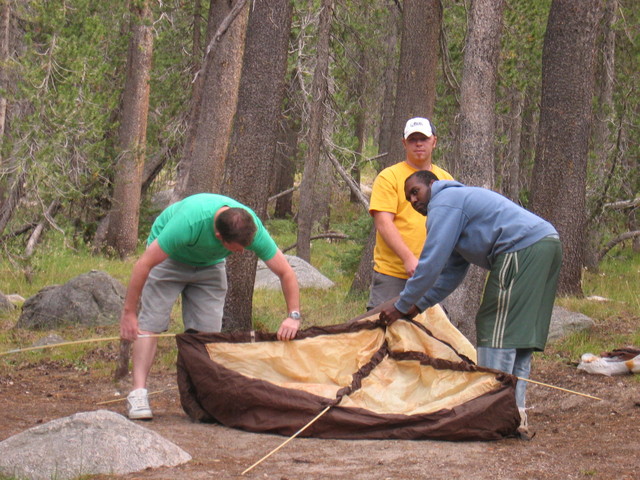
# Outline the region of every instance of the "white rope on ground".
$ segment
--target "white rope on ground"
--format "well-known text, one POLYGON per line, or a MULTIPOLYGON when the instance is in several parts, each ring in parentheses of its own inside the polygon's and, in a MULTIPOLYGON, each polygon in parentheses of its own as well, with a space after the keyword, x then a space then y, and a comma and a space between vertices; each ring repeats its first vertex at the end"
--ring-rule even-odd
MULTIPOLYGON (((124 397, 120 398, 96 403, 96 405, 105 405, 124 401, 128 398, 127 397, 124 397)), ((178 388, 176 385, 175 387, 171 387, 156 391, 150 392, 148 392, 148 396, 152 396, 158 394, 173 390, 177 390, 178 388)))
MULTIPOLYGON (((104 338, 98 338, 82 340, 64 342, 45 345, 28 347, 20 349, 15 349, 3 352, 0 352, 0 356, 3 356, 11 354, 37 350, 46 349, 63 346, 102 342, 121 340, 121 337, 106 337, 104 338)), ((176 334, 142 334, 137 336, 140 338, 159 337, 174 337, 176 334)))
POLYGON ((567 389, 548 384, 529 379, 520 377, 515 377, 520 380, 547 387, 559 390, 581 396, 601 401, 604 399, 590 395, 567 389))
POLYGON ((316 421, 330 409, 334 405, 329 405, 308 423, 300 429, 292 436, 276 448, 266 455, 249 467, 242 472, 241 475, 244 475, 265 460, 270 456, 278 451, 291 441, 311 425, 316 421))

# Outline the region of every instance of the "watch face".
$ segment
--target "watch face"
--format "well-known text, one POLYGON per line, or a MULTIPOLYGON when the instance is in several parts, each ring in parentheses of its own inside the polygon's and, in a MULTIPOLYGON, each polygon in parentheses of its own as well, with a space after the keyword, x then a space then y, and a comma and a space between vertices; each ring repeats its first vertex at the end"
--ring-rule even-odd
POLYGON ((300 313, 296 311, 292 311, 294 312, 290 312, 289 317, 296 320, 299 320, 301 317, 300 313))

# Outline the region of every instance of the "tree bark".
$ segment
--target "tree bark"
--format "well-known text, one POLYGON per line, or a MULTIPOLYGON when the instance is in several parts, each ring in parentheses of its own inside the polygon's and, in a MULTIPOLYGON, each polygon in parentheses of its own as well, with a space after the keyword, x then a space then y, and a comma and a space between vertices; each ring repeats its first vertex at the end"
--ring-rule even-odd
POLYGON ((596 200, 590 202, 591 207, 587 217, 587 240, 585 245, 584 264, 588 269, 597 270, 600 259, 599 250, 603 239, 604 231, 598 226, 602 220, 602 204, 605 200, 609 184, 607 177, 611 169, 611 163, 615 164, 616 142, 614 138, 613 131, 615 108, 613 96, 615 75, 615 32, 614 25, 617 19, 618 0, 610 0, 605 3, 603 20, 600 24, 600 31, 598 37, 595 86, 596 96, 594 119, 592 127, 592 138, 593 152, 590 171, 590 176, 595 179, 588 183, 595 186, 587 195, 587 199, 596 200))
POLYGON ((274 218, 285 218, 293 216, 293 196, 296 166, 296 160, 298 140, 298 132, 292 127, 289 119, 283 118, 280 123, 279 138, 276 155, 276 163, 274 167, 274 173, 275 179, 273 182, 275 189, 278 193, 288 191, 288 193, 277 197, 274 209, 274 218))
MULTIPOLYGON (((498 60, 500 56, 500 43, 502 31, 504 0, 474 0, 472 4, 466 41, 461 89, 459 135, 458 133, 457 157, 459 161, 459 179, 465 184, 492 189, 494 183, 495 133, 496 118, 495 110, 498 60)), ((472 264, 462 284, 443 302, 452 321, 470 339, 475 339, 475 315, 480 304, 486 271, 472 264)))
POLYGON ((372 227, 364 248, 361 254, 361 258, 348 293, 348 297, 353 297, 361 294, 367 291, 370 287, 373 275, 373 269, 374 265, 373 256, 376 238, 376 231, 375 227, 372 227))
POLYGON ((225 162, 237 103, 249 10, 246 0, 234 0, 232 4, 224 0, 211 0, 208 30, 215 33, 211 35, 200 72, 202 85, 198 88, 194 88, 194 100, 192 107, 188 137, 185 141, 184 163, 174 196, 179 199, 196 193, 221 191, 225 167, 225 162))
POLYGON ((350 193, 350 199, 356 199, 351 201, 359 203, 365 210, 368 214, 369 206, 369 201, 361 191, 359 183, 345 170, 337 159, 329 152, 327 156, 329 160, 339 175, 344 181, 349 189, 350 193))
POLYGON ((568 0, 554 0, 551 6, 543 50, 542 90, 539 131, 532 185, 531 209, 552 223, 558 229, 564 248, 564 259, 559 281, 559 294, 582 296, 581 278, 584 261, 584 248, 586 211, 585 200, 589 134, 592 118, 592 99, 594 91, 595 56, 595 44, 602 4, 601 0, 586 0, 579 2, 568 0))
POLYGON ((392 9, 390 16, 389 35, 387 39, 386 60, 386 67, 384 73, 384 92, 380 115, 381 116, 379 133, 378 138, 378 153, 387 153, 394 138, 397 139, 392 133, 392 126, 394 110, 396 85, 398 78, 397 74, 398 68, 397 52, 398 34, 398 24, 400 17, 397 12, 397 9, 392 9))
POLYGON ((521 186, 520 175, 521 160, 520 155, 521 151, 521 147, 523 112, 524 97, 522 93, 515 89, 510 89, 511 104, 510 109, 510 113, 504 121, 504 132, 508 139, 508 143, 502 156, 502 160, 499 167, 499 178, 501 186, 501 193, 518 204, 521 186))
MULTIPOLYGON (((0 96, 0 144, 4 137, 6 120, 7 106, 7 98, 4 92, 8 92, 9 88, 8 65, 9 55, 11 7, 9 0, 0 0, 0 88, 2 93, 0 96)), ((0 158, 0 168, 3 163, 0 158)), ((3 197, 0 194, 0 199, 3 197)))
POLYGON ((316 54, 317 60, 312 82, 310 123, 308 139, 308 148, 304 162, 304 170, 300 190, 300 202, 298 216, 297 256, 310 263, 310 240, 315 214, 318 210, 318 183, 323 141, 323 133, 325 110, 325 104, 328 94, 329 49, 330 35, 334 4, 332 0, 322 0, 318 31, 318 41, 316 54))
POLYGON ((153 45, 153 37, 151 27, 151 13, 148 0, 131 3, 131 41, 129 47, 125 84, 122 103, 123 107, 118 136, 118 156, 114 181, 114 189, 106 241, 107 247, 111 247, 122 257, 134 252, 137 245, 142 173, 145 158, 147 121, 149 102, 150 75, 153 45))
POLYGON ((11 182, 8 193, 7 198, 3 199, 3 202, 0 206, 0 234, 4 231, 11 218, 24 195, 25 184, 26 180, 26 172, 21 172, 13 177, 13 182, 11 182))
MULTIPOLYGON (((266 215, 270 176, 273 168, 278 136, 278 122, 280 118, 284 94, 288 47, 292 16, 292 3, 288 0, 261 0, 255 2, 250 13, 237 109, 229 148, 222 193, 231 196, 249 206, 262 218, 266 215)), ((253 291, 257 262, 255 254, 234 254, 227 260, 227 272, 229 287, 226 299, 223 323, 224 331, 251 329, 253 291)))
MULTIPOLYGON (((361 174, 360 163, 363 157, 366 141, 366 122, 367 120, 364 102, 365 82, 367 77, 364 75, 366 71, 366 55, 361 51, 358 74, 362 81, 357 82, 354 95, 357 100, 356 109, 354 113, 355 129, 354 133, 356 138, 357 144, 355 152, 355 159, 350 169, 350 178, 358 185, 358 192, 360 191, 361 174)), ((359 197, 357 192, 352 189, 350 195, 349 199, 351 203, 356 203, 360 201, 359 197)))
MULTIPOLYGON (((10 33, 11 5, 9 0, 1 0, 0 3, 0 146, 4 143, 7 112, 7 94, 9 90, 8 62, 10 54, 10 33)), ((5 176, 0 176, 0 209, 0 216, 4 216, 4 203, 9 188, 5 176)), ((3 171, 7 167, 5 159, 0 154, 0 171, 3 171)), ((0 229, 0 233, 4 230, 4 225, 0 229)))
POLYGON ((403 161, 405 156, 401 141, 403 130, 407 120, 417 116, 430 118, 433 114, 435 102, 437 63, 439 50, 438 41, 442 20, 442 3, 438 0, 404 0, 403 7, 401 45, 394 110, 389 149, 389 155, 384 158, 384 167, 403 161))

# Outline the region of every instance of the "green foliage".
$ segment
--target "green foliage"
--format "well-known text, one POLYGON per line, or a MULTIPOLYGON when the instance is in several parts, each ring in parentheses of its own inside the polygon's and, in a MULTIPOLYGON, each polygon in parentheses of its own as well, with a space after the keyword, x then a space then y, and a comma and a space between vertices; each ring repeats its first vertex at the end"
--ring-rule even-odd
POLYGON ((12 57, 11 74, 13 86, 8 95, 9 128, 2 144, 3 160, 18 172, 25 173, 25 191, 28 202, 23 202, 13 221, 17 225, 39 218, 53 200, 61 201, 71 218, 82 219, 94 196, 104 195, 111 157, 113 123, 112 116, 118 105, 120 74, 126 55, 126 36, 116 35, 124 4, 111 5, 83 0, 69 2, 20 2, 15 4, 14 15, 21 19, 20 29, 13 32, 23 34, 12 41, 19 46, 12 57))
POLYGON ((373 225, 372 218, 367 214, 363 214, 350 221, 336 226, 336 229, 348 235, 349 241, 344 243, 344 249, 336 250, 328 254, 333 256, 337 266, 339 266, 340 271, 352 278, 356 271, 359 264, 362 252, 367 242, 369 234, 373 225))
MULTIPOLYGON (((9 165, 14 178, 21 172, 26 172, 25 191, 27 199, 13 218, 12 225, 17 226, 41 217, 51 200, 60 200, 67 218, 76 220, 64 227, 81 231, 89 240, 98 221, 109 209, 110 183, 116 159, 114 150, 118 129, 118 119, 129 41, 129 14, 126 2, 94 2, 87 0, 42 2, 18 2, 13 15, 20 19, 19 37, 12 40, 18 46, 10 64, 9 74, 15 86, 8 93, 9 128, 2 144, 2 166, 9 165)), ((176 1, 152 3, 154 22, 154 67, 152 71, 147 153, 148 157, 163 156, 168 164, 180 153, 194 72, 193 66, 201 62, 202 52, 191 49, 193 12, 184 7, 184 2, 176 1)), ((9 186, 10 177, 1 176, 0 188, 9 186)), ((206 10, 200 13, 206 20, 206 10)))
POLYGON ((94 270, 100 270, 107 271, 111 276, 124 283, 128 283, 132 261, 113 260, 93 255, 86 246, 81 245, 77 248, 71 248, 66 239, 58 231, 48 237, 47 241, 29 259, 11 258, 4 255, 0 261, 0 292, 7 293, 17 293, 26 298, 34 294, 45 285, 61 285, 76 276, 94 270))
POLYGON ((585 272, 583 283, 585 298, 560 298, 558 304, 570 310, 582 313, 593 319, 596 324, 593 329, 577 333, 548 348, 549 354, 556 354, 567 362, 576 363, 584 353, 598 354, 629 345, 640 346, 640 330, 638 322, 640 318, 640 298, 638 294, 638 286, 640 279, 640 253, 627 249, 618 249, 603 262, 599 273, 585 272))

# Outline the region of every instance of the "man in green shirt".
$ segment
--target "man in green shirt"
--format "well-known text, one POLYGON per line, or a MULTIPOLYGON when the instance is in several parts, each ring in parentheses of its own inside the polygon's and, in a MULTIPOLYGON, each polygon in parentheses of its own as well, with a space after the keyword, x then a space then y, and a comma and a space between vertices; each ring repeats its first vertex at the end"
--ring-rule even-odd
POLYGON ((149 406, 146 384, 156 351, 157 337, 151 336, 168 330, 171 310, 178 296, 182 295, 182 311, 185 330, 191 329, 203 332, 220 332, 227 286, 225 259, 230 253, 252 250, 280 280, 288 312, 277 333, 278 339, 289 340, 294 338, 300 326, 300 313, 299 286, 294 272, 258 217, 251 209, 232 199, 221 195, 204 193, 191 196, 170 206, 162 212, 154 222, 147 243, 147 248, 134 265, 126 295, 120 322, 122 339, 133 341, 133 391, 128 395, 130 419, 152 419, 152 412, 149 406))

